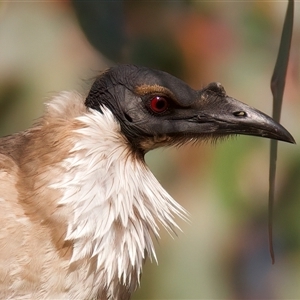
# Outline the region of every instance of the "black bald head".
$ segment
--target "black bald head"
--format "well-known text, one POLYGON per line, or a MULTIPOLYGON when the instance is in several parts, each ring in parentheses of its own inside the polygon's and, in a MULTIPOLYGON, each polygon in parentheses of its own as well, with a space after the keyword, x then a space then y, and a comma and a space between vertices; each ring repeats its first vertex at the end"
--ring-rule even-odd
POLYGON ((201 90, 194 90, 181 80, 167 73, 157 70, 131 65, 122 65, 107 70, 95 81, 88 95, 85 103, 87 107, 102 112, 101 107, 105 106, 110 109, 120 124, 122 131, 135 150, 145 152, 156 147, 181 143, 194 139, 219 137, 234 134, 256 135, 290 142, 294 142, 292 136, 280 125, 266 115, 226 95, 224 88, 218 83, 212 83, 201 90))

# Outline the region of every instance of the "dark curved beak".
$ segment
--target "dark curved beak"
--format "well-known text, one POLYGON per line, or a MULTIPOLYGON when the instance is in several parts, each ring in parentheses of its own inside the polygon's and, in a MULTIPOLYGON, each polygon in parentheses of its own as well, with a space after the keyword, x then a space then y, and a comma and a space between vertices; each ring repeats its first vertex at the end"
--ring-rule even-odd
POLYGON ((260 111, 245 104, 226 95, 225 91, 219 83, 212 83, 207 87, 200 91, 200 99, 197 105, 199 110, 197 122, 202 123, 202 131, 206 127, 206 132, 211 134, 222 135, 239 134, 256 136, 278 140, 291 143, 295 143, 295 141, 291 134, 281 125, 265 114, 260 111))

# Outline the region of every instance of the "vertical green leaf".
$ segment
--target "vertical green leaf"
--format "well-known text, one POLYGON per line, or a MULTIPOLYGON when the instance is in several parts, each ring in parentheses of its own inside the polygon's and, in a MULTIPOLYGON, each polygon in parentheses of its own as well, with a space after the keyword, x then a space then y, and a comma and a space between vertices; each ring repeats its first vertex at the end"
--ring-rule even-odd
MULTIPOLYGON (((293 28, 294 10, 294 0, 289 0, 286 14, 282 32, 278 55, 273 74, 271 80, 271 89, 273 97, 273 117, 278 123, 280 120, 281 110, 287 70, 289 58, 293 28)), ((275 140, 271 140, 270 149, 270 158, 269 181, 269 220, 268 224, 269 232, 269 246, 272 262, 274 265, 275 259, 273 244, 273 231, 272 227, 273 221, 273 208, 275 193, 275 186, 276 168, 277 154, 278 142, 275 140)))

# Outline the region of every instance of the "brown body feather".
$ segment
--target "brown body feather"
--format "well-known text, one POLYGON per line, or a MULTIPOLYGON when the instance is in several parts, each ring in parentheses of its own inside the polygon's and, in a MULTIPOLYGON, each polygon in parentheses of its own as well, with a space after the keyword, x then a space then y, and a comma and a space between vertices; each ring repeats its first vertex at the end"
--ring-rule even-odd
POLYGON ((32 292, 38 298, 50 297, 49 288, 51 287, 53 295, 59 295, 64 293, 65 286, 60 287, 61 277, 67 273, 67 263, 72 254, 72 243, 65 240, 68 219, 70 212, 66 207, 60 206, 58 202, 62 195, 58 190, 49 189, 49 185, 63 174, 61 163, 68 155, 70 150, 73 146, 72 139, 73 130, 80 125, 73 119, 78 115, 87 112, 82 102, 74 101, 73 105, 63 106, 57 110, 50 106, 45 115, 33 128, 27 131, 0 139, 0 261, 0 298, 21 298, 32 292))

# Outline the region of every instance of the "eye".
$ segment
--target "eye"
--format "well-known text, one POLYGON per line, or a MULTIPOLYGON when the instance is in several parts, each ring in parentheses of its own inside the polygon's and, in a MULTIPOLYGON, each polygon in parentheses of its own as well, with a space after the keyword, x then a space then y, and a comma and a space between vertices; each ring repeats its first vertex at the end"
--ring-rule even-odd
POLYGON ((168 108, 169 107, 169 103, 168 99, 162 96, 156 96, 150 100, 150 109, 155 113, 161 113, 165 112, 168 108))

